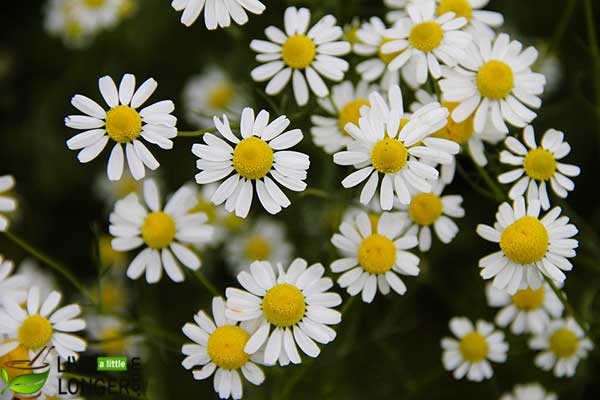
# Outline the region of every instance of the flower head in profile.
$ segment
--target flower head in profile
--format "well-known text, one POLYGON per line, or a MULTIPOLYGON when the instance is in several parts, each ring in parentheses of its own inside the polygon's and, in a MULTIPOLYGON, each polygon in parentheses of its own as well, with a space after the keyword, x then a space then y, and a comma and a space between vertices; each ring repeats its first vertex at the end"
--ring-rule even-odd
POLYGON ((526 384, 521 384, 515 385, 510 393, 505 393, 499 400, 557 400, 558 398, 556 394, 552 392, 546 390, 541 384, 537 383, 530 383, 526 384))
POLYGON ((193 24, 204 10, 204 16, 206 29, 213 30, 218 27, 225 28, 230 26, 232 20, 239 25, 244 25, 248 20, 247 12, 254 14, 262 14, 266 7, 261 1, 257 0, 172 0, 171 7, 177 11, 183 11, 181 18, 181 23, 189 27, 193 24))
POLYGON ((15 198, 11 195, 11 191, 15 185, 15 181, 13 175, 4 175, 0 177, 0 232, 4 231, 8 228, 10 223, 8 218, 5 214, 14 212, 17 208, 17 202, 15 198))

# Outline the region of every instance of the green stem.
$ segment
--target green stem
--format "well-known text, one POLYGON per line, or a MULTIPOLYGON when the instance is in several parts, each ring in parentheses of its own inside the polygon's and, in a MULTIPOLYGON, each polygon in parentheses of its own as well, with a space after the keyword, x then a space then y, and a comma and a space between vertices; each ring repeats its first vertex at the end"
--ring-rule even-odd
POLYGON ((584 0, 583 7, 584 5, 584 12, 586 20, 590 50, 592 57, 592 75, 594 84, 596 105, 596 115, 598 119, 598 125, 600 129, 600 49, 598 45, 598 42, 593 9, 592 4, 590 0, 584 0))
MULTIPOLYGON (((94 385, 100 386, 105 388, 109 388, 109 384, 95 377, 88 376, 69 372, 62 373, 62 377, 68 378, 72 378, 80 380, 91 381, 95 382, 94 385)), ((134 392, 130 392, 128 388, 125 394, 122 395, 126 397, 144 400, 149 399, 143 394, 134 392)))
POLYGON ((198 282, 205 288, 215 296, 222 296, 222 295, 216 288, 208 278, 199 270, 190 273, 195 279, 198 282))
POLYGON ((502 189, 492 177, 491 177, 486 169, 475 162, 473 162, 477 169, 480 175, 484 180, 487 185, 493 193, 495 197, 498 201, 503 201, 507 200, 507 196, 502 189))
POLYGON ((324 198, 330 198, 330 197, 329 193, 324 190, 315 188, 311 188, 309 187, 299 195, 303 197, 306 196, 312 196, 324 198))
POLYGON ((560 20, 548 46, 544 52, 542 58, 551 53, 559 44, 565 32, 572 17, 575 7, 577 0, 568 0, 561 14, 562 16, 560 20))

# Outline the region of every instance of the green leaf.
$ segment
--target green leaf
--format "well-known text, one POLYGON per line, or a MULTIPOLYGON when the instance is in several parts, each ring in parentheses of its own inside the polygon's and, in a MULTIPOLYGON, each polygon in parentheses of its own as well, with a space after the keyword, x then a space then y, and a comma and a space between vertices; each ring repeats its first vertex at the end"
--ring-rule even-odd
POLYGON ((9 378, 7 370, 3 367, 2 366, 1 372, 1 376, 2 380, 8 383, 9 382, 9 378))
POLYGON ((40 391, 46 382, 47 378, 49 374, 49 370, 45 372, 37 374, 20 375, 15 377, 10 381, 8 386, 11 390, 17 394, 32 394, 40 391))

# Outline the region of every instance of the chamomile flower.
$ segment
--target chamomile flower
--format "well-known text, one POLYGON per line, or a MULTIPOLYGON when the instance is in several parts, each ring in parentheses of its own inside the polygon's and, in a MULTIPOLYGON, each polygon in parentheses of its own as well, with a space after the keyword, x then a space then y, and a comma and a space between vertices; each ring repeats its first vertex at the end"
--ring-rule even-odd
POLYGON ((551 319, 561 317, 563 310, 563 305, 547 283, 546 283, 536 290, 529 288, 519 290, 512 296, 502 290, 494 288, 492 284, 486 285, 486 293, 488 304, 492 307, 501 308, 496 316, 495 321, 498 326, 505 328, 510 324, 511 332, 516 335, 527 333, 541 334, 545 328, 546 329, 551 319))
POLYGON ((548 391, 542 386, 538 383, 529 383, 527 384, 523 384, 515 385, 512 391, 503 395, 499 400, 558 400, 556 394, 548 391))
POLYGON ((120 12, 124 2, 124 0, 84 0, 80 1, 73 1, 71 11, 74 17, 84 29, 96 31, 114 26, 118 21, 121 15, 120 12))
POLYGON ((408 16, 406 8, 411 5, 422 5, 423 3, 430 2, 434 4, 435 0, 384 0, 384 4, 387 8, 392 9, 386 15, 386 19, 390 22, 395 22, 408 16))
POLYGON ((549 327, 540 334, 530 339, 529 344, 530 348, 542 351, 535 357, 535 364, 544 370, 548 371, 553 370, 554 375, 558 377, 570 377, 575 375, 575 371, 578 364, 581 360, 587 357, 587 353, 593 349, 593 343, 586 337, 584 332, 574 319, 569 318, 565 319, 558 319, 551 321, 549 327))
POLYGON ((36 260, 31 258, 26 258, 20 262, 17 269, 18 271, 18 275, 23 277, 28 283, 28 287, 37 286, 39 289, 40 297, 44 298, 57 288, 56 280, 50 270, 42 268, 36 260))
POLYGON ((443 70, 444 77, 439 82, 445 101, 461 103, 452 111, 452 119, 457 122, 462 122, 474 114, 473 120, 475 132, 481 132, 485 127, 488 118, 500 132, 509 132, 505 121, 517 127, 524 127, 537 116, 530 108, 539 108, 541 104, 540 96, 544 90, 545 78, 542 74, 532 72, 531 67, 539 53, 532 46, 522 51, 522 44, 516 40, 511 40, 507 34, 501 33, 493 41, 483 36, 478 36, 473 46, 467 47, 467 57, 462 60, 461 67, 443 70))
POLYGON ((64 359, 71 357, 78 358, 78 353, 85 351, 86 347, 86 342, 78 336, 71 333, 84 330, 86 325, 83 319, 77 318, 81 312, 80 305, 72 304, 56 309, 62 297, 60 293, 56 291, 51 292, 40 305, 40 293, 38 287, 33 286, 28 291, 25 309, 11 297, 3 297, 4 310, 0 310, 0 333, 6 334, 10 339, 0 345, 0 356, 9 353, 20 345, 27 350, 37 350, 49 345, 54 346, 58 355, 64 359))
POLYGON ((505 150, 501 152, 500 159, 502 163, 519 167, 499 175, 498 181, 505 184, 517 181, 509 192, 509 198, 514 199, 527 193, 527 201, 540 200, 542 209, 546 210, 550 208, 550 202, 547 191, 547 184, 549 184, 556 195, 562 198, 567 198, 568 192, 574 190, 574 182, 568 177, 574 177, 580 174, 580 168, 574 165, 561 163, 557 161, 568 155, 571 149, 570 145, 564 140, 564 133, 553 129, 547 130, 541 139, 541 146, 537 146, 533 127, 529 125, 523 131, 524 144, 514 137, 506 137, 505 144, 510 151, 505 150))
POLYGON ((367 180, 361 192, 360 199, 361 203, 366 204, 374 197, 379 185, 379 174, 383 175, 379 197, 382 210, 391 210, 395 192, 401 204, 409 204, 410 198, 409 187, 425 192, 431 191, 431 182, 438 178, 439 172, 427 163, 451 163, 454 155, 459 151, 459 145, 446 139, 428 137, 447 124, 448 110, 437 103, 432 103, 418 110, 408 118, 404 114, 402 99, 400 88, 396 85, 389 89, 389 106, 379 93, 375 92, 369 96, 370 107, 359 120, 359 124, 348 123, 345 128, 355 141, 348 146, 348 151, 342 151, 334 154, 334 162, 339 165, 353 165, 357 170, 345 178, 341 184, 346 188, 351 188, 367 180))
POLYGON ((400 19, 387 33, 388 41, 381 46, 381 52, 385 55, 390 55, 391 60, 387 67, 391 70, 396 70, 402 67, 408 62, 414 63, 416 70, 416 83, 420 85, 425 83, 429 74, 435 79, 440 79, 442 72, 440 61, 449 66, 454 66, 466 57, 465 49, 473 42, 470 34, 461 30, 467 23, 467 19, 462 17, 455 18, 455 14, 451 11, 436 18, 434 15, 435 11, 435 2, 426 2, 418 6, 408 6, 407 11, 409 18, 400 19))
POLYGON ((293 246, 288 242, 284 225, 274 220, 264 218, 258 220, 249 230, 230 240, 228 240, 225 246, 225 257, 228 263, 235 275, 243 270, 247 270, 249 265, 255 261, 268 261, 274 264, 280 263, 284 265, 288 265, 290 261, 293 250, 293 246))
POLYGON ((333 273, 343 273, 336 282, 353 297, 362 292, 362 300, 368 303, 372 302, 378 289, 383 295, 387 295, 392 288, 398 294, 403 295, 407 289, 405 284, 398 275, 415 276, 419 274, 419 258, 406 250, 417 247, 417 238, 413 235, 404 233, 406 226, 406 219, 395 213, 383 213, 377 220, 376 229, 373 229, 373 221, 366 212, 360 212, 353 221, 344 221, 340 226, 340 232, 333 235, 331 241, 343 257, 333 262, 330 267, 333 273))
POLYGON ((335 339, 337 333, 329 326, 339 324, 341 320, 341 314, 332 308, 341 304, 341 297, 336 293, 326 291, 333 286, 332 279, 323 277, 325 270, 321 264, 314 264, 307 268, 308 264, 304 259, 297 258, 290 265, 285 273, 278 263, 278 274, 274 273, 273 266, 268 262, 255 262, 250 265, 250 271, 241 271, 236 278, 244 290, 229 287, 226 291, 227 305, 226 316, 231 319, 255 324, 259 326, 246 343, 244 349, 247 354, 254 354, 264 345, 264 364, 273 365, 277 362, 282 366, 301 363, 301 358, 297 348, 310 357, 317 357, 321 351, 316 343, 327 344, 335 339))
POLYGON ((147 283, 157 283, 161 279, 163 269, 173 282, 180 282, 185 279, 179 263, 192 270, 200 269, 201 261, 197 255, 186 246, 209 241, 213 233, 213 228, 205 223, 208 219, 204 213, 188 213, 197 203, 195 192, 185 185, 175 192, 167 202, 164 208, 161 208, 160 195, 156 183, 148 178, 144 183, 144 206, 136 194, 131 194, 116 203, 114 210, 110 216, 110 232, 114 237, 111 244, 116 251, 129 251, 140 247, 144 247, 131 262, 127 270, 127 277, 136 280, 145 272, 147 283))
POLYGON ((526 205, 524 198, 520 197, 515 199, 512 206, 507 201, 501 204, 496 215, 497 222, 492 226, 481 224, 477 226, 477 233, 484 239, 499 244, 500 250, 482 258, 479 262, 483 279, 489 279, 494 278, 493 286, 498 289, 507 291, 510 295, 514 295, 518 290, 529 287, 534 290, 542 286, 543 274, 560 285, 566 278, 564 271, 571 271, 572 265, 567 259, 575 256, 575 249, 578 245, 577 240, 571 238, 578 233, 577 227, 569 223, 569 218, 565 216, 560 217, 561 209, 556 207, 549 211, 544 217, 540 218, 540 203, 536 200, 526 205))
POLYGON ((329 114, 328 116, 314 115, 310 118, 313 125, 311 132, 314 143, 318 146, 323 148, 328 154, 332 154, 344 148, 354 140, 346 133, 344 128, 348 122, 357 125, 360 117, 360 111, 363 106, 369 106, 368 96, 372 92, 377 90, 377 86, 371 85, 365 81, 360 81, 355 87, 349 80, 332 87, 332 93, 331 98, 318 99, 319 106, 329 114))
POLYGON ((456 338, 444 337, 441 342, 443 353, 442 360, 444 367, 447 371, 453 371, 454 379, 461 379, 466 376, 468 380, 477 382, 493 377, 493 372, 490 362, 501 363, 506 361, 509 345, 505 342, 503 333, 495 329, 493 324, 479 319, 475 325, 468 319, 463 317, 453 317, 449 323, 450 329, 456 338))
POLYGON ((247 323, 239 324, 226 315, 224 299, 214 296, 212 303, 212 319, 203 311, 199 311, 194 317, 195 323, 186 323, 183 328, 183 333, 195 343, 183 344, 182 353, 187 356, 182 362, 183 368, 192 369, 194 379, 201 380, 208 378, 214 373, 214 387, 220 398, 225 399, 229 398, 242 399, 243 389, 240 372, 244 378, 254 385, 261 385, 265 378, 264 372, 257 364, 263 363, 260 359, 261 353, 250 354, 245 350, 254 332, 247 323))
POLYGON ((88 336, 94 340, 96 344, 90 346, 90 350, 98 354, 102 354, 110 356, 140 356, 140 351, 139 346, 143 338, 139 335, 134 335, 130 333, 132 327, 124 321, 112 316, 104 315, 91 315, 86 318, 88 336))
POLYGON ((13 175, 4 175, 0 177, 0 231, 5 231, 9 226, 9 220, 6 214, 11 213, 15 211, 17 207, 17 203, 13 196, 11 196, 10 191, 14 188, 15 182, 13 175))
POLYGON ((275 26, 270 26, 264 31, 269 41, 261 40, 253 40, 250 45, 251 49, 259 53, 255 59, 264 64, 255 68, 251 73, 252 78, 258 82, 270 81, 266 87, 266 93, 271 96, 280 93, 291 79, 295 98, 298 105, 306 105, 309 98, 309 88, 318 97, 326 97, 330 91, 321 76, 334 81, 341 81, 349 67, 349 63, 340 57, 350 52, 351 48, 349 43, 342 40, 343 32, 342 28, 336 25, 336 18, 330 14, 323 17, 309 29, 311 14, 307 8, 288 7, 284 14, 284 21, 285 33, 275 26))
POLYGON ((194 23, 204 9, 204 16, 206 29, 213 30, 218 27, 225 28, 230 26, 232 20, 239 25, 244 25, 248 20, 247 12, 254 14, 262 14, 266 7, 263 3, 257 0, 172 0, 171 7, 177 11, 183 11, 181 18, 181 23, 189 27, 194 23))
POLYGON ((292 204, 287 197, 274 181, 293 191, 302 192, 306 187, 306 172, 310 164, 308 155, 299 152, 288 150, 303 140, 303 135, 300 129, 286 130, 290 123, 288 117, 280 116, 269 123, 269 113, 262 109, 256 116, 251 108, 245 108, 242 113, 240 128, 241 139, 232 132, 227 116, 223 114, 223 120, 214 116, 214 123, 217 130, 226 141, 211 133, 205 133, 202 137, 205 144, 194 144, 191 151, 200 158, 195 164, 202 171, 195 176, 197 184, 205 184, 224 180, 211 197, 211 201, 217 205, 225 203, 225 209, 243 218, 247 217, 252 201, 254 189, 262 206, 271 214, 275 214, 292 204))
POLYGON ((16 300, 17 304, 23 302, 27 296, 27 286, 29 285, 29 281, 26 276, 20 273, 14 273, 14 263, 10 260, 5 259, 1 254, 0 256, 0 309, 2 305, 2 298, 6 297, 10 297, 16 300))
POLYGON ((89 43, 95 32, 82 24, 73 12, 74 8, 78 0, 49 0, 46 4, 44 26, 46 30, 50 35, 60 37, 67 46, 72 47, 82 47, 89 43))
POLYGON ((118 180, 122 177, 124 160, 126 159, 132 175, 137 181, 145 176, 145 167, 155 170, 160 164, 142 142, 139 137, 164 149, 170 149, 174 146, 171 140, 177 135, 176 118, 170 114, 175 109, 171 100, 164 100, 138 110, 147 100, 156 89, 158 83, 150 77, 135 91, 135 77, 131 74, 124 74, 118 89, 110 76, 105 76, 99 79, 99 87, 102 97, 110 108, 107 112, 95 101, 83 95, 76 95, 71 99, 71 104, 86 115, 72 115, 65 118, 65 125, 71 128, 85 130, 67 141, 68 149, 79 150, 78 156, 79 162, 86 163, 96 158, 111 140, 115 142, 108 161, 107 173, 109 180, 118 180))

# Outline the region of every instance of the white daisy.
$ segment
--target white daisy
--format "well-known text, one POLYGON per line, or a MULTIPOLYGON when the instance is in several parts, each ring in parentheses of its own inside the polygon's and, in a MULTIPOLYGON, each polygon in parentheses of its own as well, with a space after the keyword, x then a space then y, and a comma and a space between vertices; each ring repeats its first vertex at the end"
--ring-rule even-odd
POLYGON ((574 183, 569 177, 579 176, 580 170, 578 166, 562 163, 557 161, 568 155, 571 149, 570 145, 564 140, 564 133, 553 129, 547 130, 543 136, 539 148, 536 142, 533 126, 529 125, 523 131, 524 144, 514 137, 506 137, 505 144, 510 151, 503 150, 500 155, 501 163, 519 167, 499 175, 498 181, 505 184, 517 181, 509 192, 509 198, 514 199, 527 193, 527 201, 539 200, 544 210, 550 209, 550 202, 547 191, 548 182, 556 195, 562 198, 567 198, 568 192, 574 190, 574 183))
POLYGON ((86 318, 87 326, 87 332, 90 338, 94 340, 95 344, 90 346, 90 351, 109 356, 140 356, 140 350, 139 346, 143 339, 140 335, 130 334, 132 328, 127 322, 112 316, 106 315, 91 315, 86 318))
POLYGON ((301 192, 307 187, 305 181, 310 163, 308 155, 299 152, 288 150, 300 142, 303 137, 301 129, 286 130, 290 123, 288 117, 280 116, 269 123, 269 113, 262 109, 256 116, 251 108, 245 108, 242 113, 240 127, 241 139, 232 132, 226 114, 222 120, 214 116, 214 123, 218 132, 226 141, 209 132, 201 136, 205 144, 194 144, 191 151, 200 158, 195 164, 202 171, 195 176, 197 184, 205 184, 220 181, 228 176, 211 197, 211 201, 217 205, 224 203, 227 211, 234 211, 237 216, 244 218, 248 215, 255 188, 261 204, 270 214, 276 214, 291 204, 288 198, 272 179, 290 190, 301 192), (233 143, 233 148, 228 142, 233 143))
POLYGON ((18 303, 22 303, 27 298, 27 288, 30 282, 28 278, 21 273, 17 273, 13 274, 14 268, 14 263, 10 260, 5 259, 1 254, 0 256, 0 308, 2 303, 2 298, 7 297, 11 297, 18 303))
POLYGON ((390 22, 395 22, 408 16, 406 8, 411 5, 421 5, 428 2, 434 3, 436 0, 384 0, 384 4, 387 8, 392 9, 386 15, 386 19, 390 22))
POLYGON ((66 46, 78 48, 82 47, 89 43, 93 36, 96 32, 87 26, 83 26, 76 16, 73 12, 74 6, 80 1, 76 0, 49 0, 46 4, 44 26, 46 30, 50 35, 60 37, 66 46))
POLYGON ((0 309, 0 333, 6 334, 10 339, 0 345, 0 356, 10 352, 20 345, 29 350, 38 350, 50 345, 54 347, 59 356, 66 360, 70 357, 78 358, 78 353, 85 351, 86 347, 86 341, 71 333, 84 330, 86 325, 83 319, 77 318, 81 312, 80 305, 72 304, 56 309, 62 297, 60 293, 56 291, 51 292, 45 299, 40 307, 40 295, 38 287, 34 286, 29 289, 24 310, 12 297, 3 297, 4 310, 0 309))
POLYGON ((54 276, 48 268, 42 268, 36 260, 31 258, 26 258, 20 262, 17 269, 18 271, 18 275, 23 277, 28 282, 28 286, 38 286, 41 298, 46 298, 52 291, 56 290, 57 286, 54 276))
POLYGON ((120 12, 125 0, 84 0, 82 1, 73 1, 70 6, 72 7, 71 12, 73 16, 84 29, 94 31, 114 26, 118 21, 121 15, 120 12))
POLYGON ((448 12, 436 18, 435 13, 435 2, 426 2, 417 6, 407 6, 408 18, 401 19, 391 28, 386 32, 387 42, 381 46, 381 52, 385 55, 393 55, 387 67, 391 70, 396 70, 402 67, 407 63, 414 63, 416 70, 416 83, 420 85, 426 82, 429 73, 434 79, 439 79, 442 74, 440 62, 452 67, 467 56, 465 50, 472 42, 472 38, 470 34, 461 30, 468 22, 466 18, 461 17, 455 18, 454 12, 448 12))
POLYGON ((453 317, 449 323, 450 329, 457 339, 446 337, 442 339, 441 344, 443 351, 442 361, 446 371, 453 371, 454 379, 462 379, 465 375, 468 380, 478 382, 493 377, 493 372, 490 362, 502 363, 506 361, 509 346, 504 340, 504 334, 500 331, 494 329, 494 324, 478 319, 475 326, 469 319, 462 317, 453 317))
POLYGON ((348 123, 345 128, 355 141, 348 146, 348 150, 334 154, 334 162, 339 165, 352 165, 358 170, 347 176, 341 183, 346 188, 351 188, 368 179, 362 190, 360 197, 361 203, 367 204, 375 194, 379 185, 379 173, 383 174, 379 198, 383 211, 392 209, 395 191, 401 204, 408 204, 410 200, 409 186, 420 191, 427 192, 431 191, 431 182, 438 178, 438 171, 425 162, 446 164, 452 162, 453 157, 459 150, 458 144, 445 139, 427 137, 447 124, 448 109, 440 107, 439 103, 432 103, 418 110, 408 118, 404 115, 402 96, 399 87, 396 85, 389 89, 389 105, 378 92, 371 93, 369 100, 371 106, 359 120, 359 124, 348 123))
POLYGON ((494 288, 492 284, 486 285, 486 293, 488 305, 492 307, 501 309, 496 315, 495 321, 498 326, 505 328, 510 324, 511 332, 516 335, 527 333, 541 334, 546 328, 552 318, 559 318, 562 314, 564 307, 549 285, 546 283, 536 290, 529 288, 519 290, 512 296, 502 290, 494 288))
POLYGON ((443 68, 443 78, 439 82, 445 100, 460 103, 452 112, 452 119, 457 122, 463 121, 474 113, 474 130, 479 133, 485 128, 486 122, 489 118, 495 127, 502 132, 509 132, 505 121, 517 127, 524 127, 536 117, 536 113, 527 108, 540 108, 541 100, 538 96, 542 94, 546 78, 541 74, 532 72, 530 68, 539 54, 535 48, 529 47, 522 52, 522 44, 516 40, 511 40, 507 34, 502 33, 497 36, 493 42, 485 36, 478 36, 473 45, 467 48, 467 57, 463 59, 459 67, 453 69, 443 68))
POLYGON ((172 0, 171 7, 177 11, 183 11, 181 18, 181 23, 189 27, 196 21, 203 9, 206 28, 210 30, 218 29, 217 27, 225 28, 230 26, 232 20, 239 25, 244 25, 248 20, 247 12, 254 14, 262 14, 266 7, 263 3, 257 0, 172 0))
POLYGON ((383 213, 377 220, 376 230, 372 229, 374 221, 364 212, 360 212, 353 221, 344 221, 340 226, 340 234, 334 234, 331 241, 344 258, 339 259, 333 262, 330 267, 333 273, 345 272, 338 278, 337 283, 353 297, 362 291, 362 300, 368 303, 372 302, 378 289, 384 296, 390 292, 390 288, 402 296, 408 290, 399 275, 415 276, 419 274, 419 258, 406 250, 417 246, 417 239, 414 235, 404 233, 406 226, 406 219, 395 213, 383 213))
POLYGON ((548 391, 542 386, 538 383, 530 383, 528 384, 523 384, 515 385, 512 391, 503 395, 499 400, 559 400, 556 394, 548 391))
POLYGON ((326 97, 330 92, 320 75, 334 81, 341 81, 349 67, 348 62, 338 57, 349 53, 351 49, 350 43, 342 40, 343 32, 342 28, 336 25, 336 18, 330 14, 323 17, 309 29, 311 12, 306 8, 287 7, 284 16, 285 33, 275 26, 270 26, 264 31, 269 41, 261 40, 253 40, 250 45, 251 49, 259 53, 255 59, 264 64, 255 68, 251 73, 252 78, 258 82, 270 81, 266 87, 266 93, 271 96, 280 93, 291 79, 295 98, 298 105, 306 105, 309 98, 308 86, 317 97, 326 97))
POLYGON ((310 117, 313 124, 311 131, 314 143, 318 146, 323 148, 328 154, 332 154, 344 148, 354 140, 346 133, 344 128, 348 122, 358 125, 361 107, 369 105, 368 97, 370 93, 377 90, 377 86, 371 85, 365 81, 360 81, 355 87, 349 80, 332 87, 332 93, 331 98, 318 99, 319 106, 329 114, 328 116, 314 115, 310 117))
POLYGON ((543 351, 535 357, 535 364, 544 370, 548 371, 553 370, 554 375, 558 377, 570 377, 575 375, 576 368, 580 360, 587 357, 587 353, 593 349, 593 344, 591 340, 586 337, 584 332, 574 319, 569 318, 565 319, 558 319, 551 321, 549 327, 540 334, 530 339, 529 344, 530 348, 543 351))
POLYGON ((116 203, 114 210, 111 214, 109 231, 113 235, 112 246, 116 251, 129 251, 143 246, 144 248, 131 262, 127 271, 127 276, 132 279, 138 279, 145 271, 147 283, 157 283, 161 278, 163 268, 171 280, 178 283, 185 279, 179 263, 192 270, 200 269, 201 259, 186 246, 209 241, 213 233, 213 227, 204 224, 208 220, 204 213, 187 213, 198 203, 194 191, 187 186, 183 186, 172 195, 163 209, 161 209, 160 196, 156 183, 148 178, 144 183, 144 198, 145 206, 141 203, 136 194, 131 194, 116 203))
POLYGON ((333 286, 332 279, 323 277, 325 270, 321 264, 314 264, 307 268, 308 263, 303 259, 297 258, 290 265, 286 273, 278 263, 278 274, 273 273, 273 266, 268 262, 255 262, 250 265, 250 272, 243 271, 238 274, 237 280, 245 290, 234 288, 226 288, 227 305, 226 316, 231 319, 253 323, 259 326, 245 345, 244 351, 249 354, 254 354, 266 343, 264 350, 264 364, 273 366, 277 361, 282 367, 290 363, 297 364, 301 363, 301 358, 296 345, 309 357, 318 357, 320 350, 316 343, 327 344, 335 339, 336 333, 329 325, 340 324, 342 314, 332 308, 342 303, 341 297, 335 292, 325 292, 333 286))
POLYGON ((5 214, 14 212, 17 207, 17 203, 15 199, 10 192, 15 186, 15 181, 13 175, 4 175, 0 177, 0 231, 5 231, 9 226, 10 222, 5 214))
POLYGON ((493 284, 497 289, 506 290, 509 294, 513 295, 520 289, 530 288, 535 290, 541 287, 544 274, 560 285, 566 278, 564 271, 572 270, 572 265, 567 259, 575 256, 575 249, 578 245, 578 241, 571 238, 579 232, 576 227, 569 223, 569 218, 565 216, 560 217, 561 209, 556 207, 549 211, 543 218, 539 218, 540 212, 540 203, 536 200, 526 205, 524 197, 516 198, 512 206, 506 201, 499 206, 496 216, 497 221, 493 227, 481 224, 477 225, 477 233, 484 239, 499 244, 500 250, 483 258, 479 262, 483 279, 489 279, 494 278, 493 284))
POLYGON ((68 148, 72 150, 81 150, 78 154, 79 162, 86 163, 96 158, 106 146, 110 138, 115 143, 108 161, 107 173, 109 180, 119 180, 122 176, 124 160, 123 143, 129 168, 133 177, 138 180, 145 176, 145 166, 153 170, 158 169, 159 163, 142 142, 139 137, 164 149, 170 149, 174 146, 171 140, 177 135, 176 118, 170 114, 174 109, 174 103, 168 99, 145 107, 138 112, 137 108, 144 104, 157 87, 157 82, 150 77, 135 91, 135 77, 131 74, 124 74, 118 89, 111 77, 105 76, 99 79, 99 87, 103 98, 110 108, 107 112, 92 99, 82 95, 75 95, 71 101, 72 105, 86 115, 72 115, 65 118, 65 123, 68 127, 85 130, 67 141, 68 148))
POLYGON ((241 400, 243 392, 242 382, 238 371, 241 371, 244 378, 254 385, 261 385, 265 378, 264 372, 256 363, 262 363, 258 356, 262 353, 249 354, 245 349, 254 331, 245 323, 239 324, 226 316, 225 303, 221 297, 214 297, 212 303, 212 319, 203 311, 199 311, 194 317, 195 323, 186 323, 183 328, 183 333, 195 343, 182 345, 182 353, 187 356, 182 362, 183 368, 192 369, 194 379, 201 380, 208 378, 214 373, 214 387, 220 398, 225 399, 230 397, 241 400), (197 366, 202 368, 193 368, 197 366))

